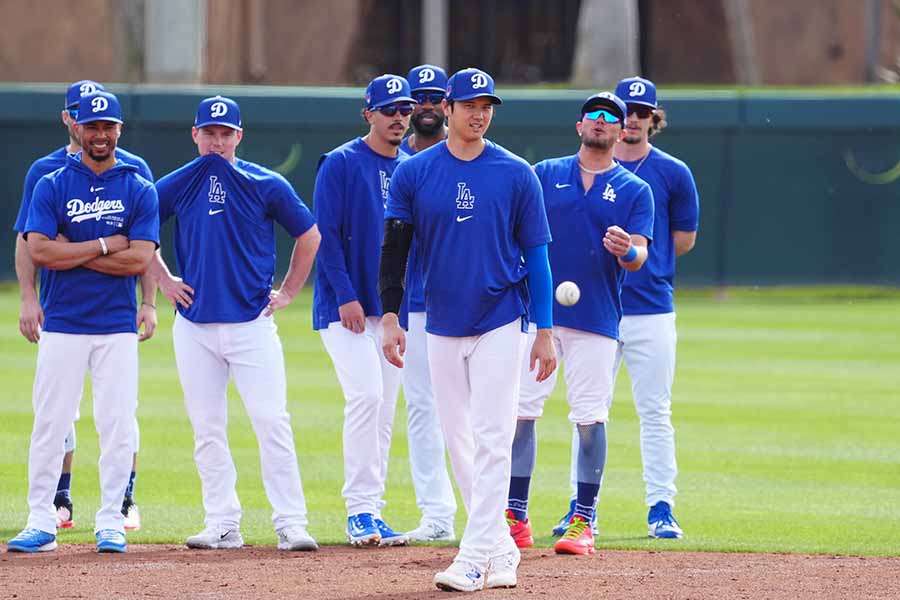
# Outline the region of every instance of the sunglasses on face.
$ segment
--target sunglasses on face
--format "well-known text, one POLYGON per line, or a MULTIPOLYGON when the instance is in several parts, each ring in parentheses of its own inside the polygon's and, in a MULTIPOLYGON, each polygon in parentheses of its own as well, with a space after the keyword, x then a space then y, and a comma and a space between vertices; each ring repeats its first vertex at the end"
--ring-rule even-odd
POLYGON ((69 108, 71 109, 67 109, 67 111, 72 119, 77 120, 78 116, 78 108, 69 108))
POLYGON ((386 116, 394 116, 398 111, 403 116, 409 116, 413 111, 413 106, 408 104, 400 105, 393 104, 378 108, 377 111, 386 116))
POLYGON ((415 100, 421 104, 424 103, 429 102, 436 105, 440 103, 444 99, 445 95, 443 92, 419 92, 411 94, 415 100))
POLYGON ((652 115, 653 109, 647 106, 632 104, 628 104, 627 107, 627 115, 630 116, 635 113, 639 119, 644 119, 648 118, 652 115))
POLYGON ((605 123, 619 123, 620 119, 608 111, 603 109, 598 109, 584 114, 584 117, 595 121, 602 117, 605 123))

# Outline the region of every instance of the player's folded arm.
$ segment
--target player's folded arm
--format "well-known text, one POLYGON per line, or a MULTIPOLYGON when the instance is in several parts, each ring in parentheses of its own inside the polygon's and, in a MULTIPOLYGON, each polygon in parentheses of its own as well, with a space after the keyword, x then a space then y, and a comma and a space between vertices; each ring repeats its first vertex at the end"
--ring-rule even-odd
POLYGON ((414 228, 411 224, 395 218, 385 219, 385 227, 380 261, 378 290, 382 305, 383 313, 399 313, 403 298, 408 256, 412 241, 414 228))

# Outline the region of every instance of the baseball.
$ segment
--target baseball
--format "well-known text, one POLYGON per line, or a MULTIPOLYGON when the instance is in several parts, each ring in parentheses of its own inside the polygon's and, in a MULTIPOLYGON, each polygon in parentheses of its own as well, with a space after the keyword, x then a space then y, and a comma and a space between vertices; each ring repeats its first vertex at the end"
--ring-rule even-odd
POLYGON ((555 297, 558 303, 564 306, 571 306, 577 303, 580 297, 580 289, 573 281, 564 281, 557 286, 555 293, 555 297))

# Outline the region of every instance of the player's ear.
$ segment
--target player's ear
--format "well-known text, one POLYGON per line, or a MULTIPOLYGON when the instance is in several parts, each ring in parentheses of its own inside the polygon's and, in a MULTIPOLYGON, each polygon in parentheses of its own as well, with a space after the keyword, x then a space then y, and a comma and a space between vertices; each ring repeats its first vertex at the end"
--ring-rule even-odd
POLYGON ((236 130, 236 146, 240 144, 242 140, 243 134, 243 130, 236 130))
POLYGON ((368 113, 367 109, 366 108, 362 108, 360 112, 360 115, 362 119, 366 124, 370 124, 367 113, 368 113))
POLYGON ((577 123, 576 121, 576 131, 579 138, 583 137, 582 136, 582 121, 578 121, 577 123))

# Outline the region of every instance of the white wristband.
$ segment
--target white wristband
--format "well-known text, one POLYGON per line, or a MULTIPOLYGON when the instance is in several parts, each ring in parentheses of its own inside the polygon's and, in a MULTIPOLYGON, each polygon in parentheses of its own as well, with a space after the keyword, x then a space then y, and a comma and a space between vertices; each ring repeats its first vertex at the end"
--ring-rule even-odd
POLYGON ((103 237, 99 237, 98 240, 100 244, 102 251, 102 255, 106 256, 109 252, 108 247, 103 237))

